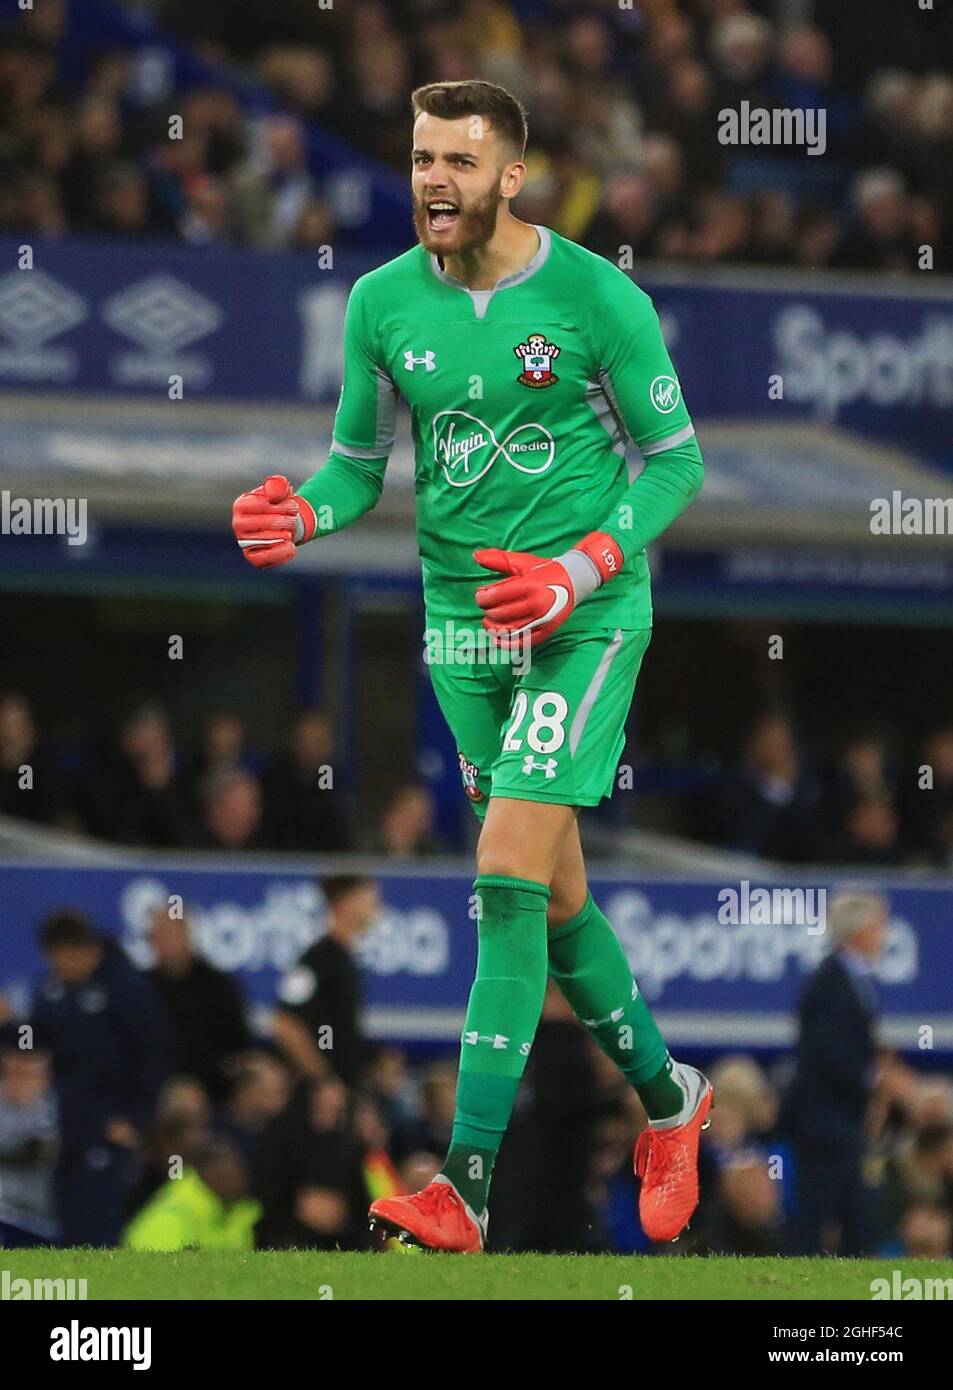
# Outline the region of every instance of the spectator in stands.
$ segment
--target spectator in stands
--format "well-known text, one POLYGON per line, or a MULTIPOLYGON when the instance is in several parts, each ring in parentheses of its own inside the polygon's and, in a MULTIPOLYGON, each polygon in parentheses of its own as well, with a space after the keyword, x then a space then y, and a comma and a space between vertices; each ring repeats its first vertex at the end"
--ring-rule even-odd
POLYGON ((361 982, 359 969, 354 957, 358 943, 381 912, 381 897, 376 882, 364 875, 332 875, 320 881, 327 909, 325 932, 280 982, 274 1028, 275 1040, 295 1074, 314 1080, 335 1072, 349 1085, 356 1083, 364 1061, 365 1047, 360 1021, 361 982))
POLYGON ((38 1044, 50 1051, 59 1110, 62 1145, 57 1168, 57 1204, 66 1245, 110 1246, 116 1242, 133 1176, 133 1158, 153 1113, 168 1054, 167 1022, 151 987, 132 966, 117 943, 99 934, 81 913, 60 910, 43 920, 38 939, 49 970, 35 997, 31 1022, 38 1044))
POLYGON ((176 770, 176 754, 167 717, 159 705, 147 704, 136 709, 121 725, 116 746, 94 770, 86 782, 81 797, 85 820, 93 834, 122 843, 160 848, 175 847, 184 842, 188 824, 188 805, 176 770))
POLYGON ((398 1161, 402 1163, 415 1154, 426 1153, 442 1161, 449 1143, 454 1116, 456 1085, 456 1069, 449 1063, 437 1062, 429 1065, 423 1075, 420 1087, 420 1104, 415 1114, 403 1116, 394 1127, 393 1150, 398 1161))
POLYGON ((245 727, 241 716, 232 710, 220 709, 211 714, 204 723, 201 746, 190 762, 186 773, 194 803, 198 808, 201 803, 201 789, 203 780, 214 773, 245 767, 245 727))
POLYGON ((753 201, 750 246, 747 259, 759 264, 782 266, 792 264, 794 260, 797 235, 794 198, 784 189, 769 189, 756 196, 753 201))
POLYGON ((714 1200, 709 1207, 697 1248, 699 1253, 738 1256, 768 1256, 782 1254, 784 1239, 779 1183, 774 1180, 764 1159, 747 1149, 728 1160, 718 1174, 714 1200))
POLYGON ((29 703, 21 693, 0 693, 0 814, 44 824, 60 823, 64 816, 64 791, 50 754, 40 742, 29 703))
POLYGON ((434 829, 435 812, 433 798, 429 789, 423 783, 409 783, 397 789, 387 803, 381 822, 379 839, 375 848, 395 859, 410 859, 443 852, 443 847, 434 829))
POLYGON ((232 177, 232 197, 239 237, 253 246, 273 249, 290 245, 304 210, 314 198, 315 189, 307 167, 307 152, 303 127, 298 119, 285 115, 266 118, 258 134, 257 145, 248 160, 235 171, 232 177))
POLYGON ((810 980, 800 1000, 797 1067, 787 1106, 788 1122, 796 1153, 796 1214, 792 1252, 807 1255, 830 1253, 829 1240, 836 1239, 836 1252, 845 1257, 866 1254, 872 1237, 869 1192, 862 1169, 868 1113, 875 1082, 875 1023, 877 1006, 873 967, 884 947, 889 906, 876 894, 846 893, 837 895, 829 905, 827 925, 833 949, 810 980))
POLYGON ((588 247, 619 265, 627 252, 629 258, 626 263, 632 265, 632 256, 643 259, 653 256, 657 218, 654 191, 648 178, 636 173, 618 173, 606 181, 599 211, 586 230, 586 240, 588 247))
POLYGON ((666 82, 654 128, 670 135, 677 140, 683 151, 688 185, 694 190, 716 186, 720 182, 725 162, 725 147, 719 143, 717 114, 719 107, 710 77, 703 65, 694 58, 684 57, 673 62, 666 75, 666 82))
POLYGON ((59 1232, 54 1199, 54 1177, 58 1147, 57 1107, 51 1090, 49 1059, 46 1053, 20 1049, 15 1029, 0 1037, 0 1248, 19 1248, 57 1243, 59 1232))
POLYGON ((908 1210, 901 1223, 902 1254, 907 1257, 932 1260, 949 1260, 953 1255, 953 1213, 949 1207, 926 1203, 917 1203, 908 1210))
POLYGON ((257 65, 258 72, 267 84, 276 91, 289 108, 300 116, 336 125, 347 102, 336 98, 337 87, 333 63, 321 49, 277 45, 268 49, 261 57, 257 65))
POLYGON ((904 837, 909 858, 914 862, 946 867, 950 862, 953 843, 950 822, 953 817, 953 724, 936 729, 927 739, 913 774, 908 776, 904 789, 903 807, 904 837))
POLYGON ((253 1188, 264 1210, 255 1235, 258 1248, 361 1249, 369 1245, 366 1216, 368 1197, 363 1168, 364 1145, 354 1131, 347 1088, 336 1076, 301 1084, 284 1113, 273 1122, 263 1138, 255 1160, 253 1188))
POLYGON ((123 1233, 122 1244, 128 1249, 173 1252, 188 1249, 249 1250, 254 1248, 254 1228, 262 1213, 261 1205, 249 1195, 249 1183, 246 1165, 236 1151, 224 1141, 216 1139, 199 1146, 193 1154, 190 1163, 180 1175, 169 1178, 133 1219, 123 1233))
POLYGON ((263 797, 261 784, 257 776, 246 770, 238 767, 213 772, 203 783, 204 818, 192 842, 192 847, 220 851, 240 852, 261 848, 265 842, 262 831, 263 811, 263 797))
POLYGON ((287 1106, 290 1096, 289 1073, 283 1062, 264 1051, 247 1051, 239 1059, 226 1104, 218 1119, 218 1126, 250 1165, 267 1127, 287 1106))
POLYGON ((403 1049, 394 1046, 380 1045, 372 1049, 369 1053, 363 1082, 365 1091, 377 1107, 388 1130, 393 1131, 408 1119, 411 1109, 411 1096, 412 1084, 408 1073, 407 1056, 403 1049))
POLYGON ((843 238, 835 254, 834 265, 840 268, 898 273, 917 269, 916 253, 909 224, 909 212, 902 175, 894 169, 869 169, 855 179, 852 192, 855 221, 843 238))
POLYGON ((774 83, 772 70, 773 34, 770 24, 760 16, 745 11, 721 17, 712 27, 709 42, 720 105, 738 108, 743 100, 755 108, 771 107, 774 103, 774 83))
POLYGON ((98 221, 95 198, 104 176, 119 164, 125 156, 122 114, 117 102, 105 96, 91 93, 79 105, 71 135, 72 152, 61 174, 61 186, 70 226, 76 230, 90 231, 96 228, 98 221))
POLYGON ((844 863, 885 867, 901 863, 900 824, 893 800, 890 796, 873 795, 859 797, 848 811, 839 844, 839 857, 844 863))
POLYGON ((218 970, 196 952, 187 918, 172 918, 165 906, 155 911, 150 924, 150 938, 155 961, 147 976, 164 1005, 171 1022, 173 1038, 173 1066, 179 1072, 198 1078, 214 1104, 223 1100, 228 1091, 237 1057, 251 1044, 242 996, 233 975, 218 970))
POLYGON ((184 1076, 174 1076, 161 1087, 153 1121, 144 1134, 139 1156, 137 1180, 129 1195, 125 1211, 127 1218, 140 1211, 176 1172, 181 1173, 182 1164, 190 1162, 195 1152, 211 1138, 212 1109, 207 1092, 198 1080, 184 1076))
POLYGON ((715 830, 717 840, 727 847, 786 862, 806 862, 818 857, 818 794, 804 772, 790 722, 783 714, 767 713, 756 722, 748 738, 742 766, 724 777, 716 791, 715 830))
POLYGON ((265 837, 269 847, 282 850, 341 851, 351 848, 351 838, 338 791, 334 787, 333 739, 330 722, 322 710, 312 708, 301 711, 292 724, 287 750, 279 754, 265 775, 265 837))
POLYGON ((494 1249, 549 1250, 558 1253, 585 1253, 593 1251, 594 1213, 590 1186, 596 1127, 603 1107, 596 1083, 593 1047, 556 985, 550 982, 523 1085, 524 1094, 501 1153, 494 1182, 494 1249))
POLYGON ((883 1181, 879 1197, 880 1217, 885 1239, 891 1247, 899 1237, 907 1212, 916 1205, 944 1206, 953 1211, 953 1126, 941 1123, 920 1126, 907 1135, 896 1151, 886 1159, 883 1181))

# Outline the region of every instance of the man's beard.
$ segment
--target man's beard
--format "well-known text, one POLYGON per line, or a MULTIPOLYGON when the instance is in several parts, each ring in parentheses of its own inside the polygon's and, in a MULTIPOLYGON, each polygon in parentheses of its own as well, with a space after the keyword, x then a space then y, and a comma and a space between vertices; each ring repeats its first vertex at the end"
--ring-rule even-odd
POLYGON ((495 233, 500 206, 501 179, 495 187, 470 207, 461 209, 457 223, 449 235, 438 235, 431 231, 425 202, 415 197, 413 210, 414 224, 420 242, 424 248, 442 257, 462 254, 476 249, 486 244, 495 233))

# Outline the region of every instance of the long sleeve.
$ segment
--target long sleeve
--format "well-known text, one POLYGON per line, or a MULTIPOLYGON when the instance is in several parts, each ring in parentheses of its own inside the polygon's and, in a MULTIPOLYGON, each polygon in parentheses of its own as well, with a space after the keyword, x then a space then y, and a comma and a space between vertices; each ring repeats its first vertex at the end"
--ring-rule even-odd
POLYGON ((397 393, 394 383, 378 364, 379 354, 368 309, 366 283, 359 279, 351 290, 345 318, 343 383, 334 423, 329 461, 299 488, 297 493, 307 501, 316 513, 318 534, 333 533, 352 523, 376 504, 382 490, 385 471, 395 438, 397 393))
POLYGON ((613 275, 599 304, 595 334, 601 384, 611 404, 622 434, 636 441, 646 463, 642 473, 634 479, 601 528, 616 539, 627 560, 661 534, 690 503, 702 485, 704 471, 702 458, 676 373, 663 338, 658 316, 649 297, 621 273, 613 275))

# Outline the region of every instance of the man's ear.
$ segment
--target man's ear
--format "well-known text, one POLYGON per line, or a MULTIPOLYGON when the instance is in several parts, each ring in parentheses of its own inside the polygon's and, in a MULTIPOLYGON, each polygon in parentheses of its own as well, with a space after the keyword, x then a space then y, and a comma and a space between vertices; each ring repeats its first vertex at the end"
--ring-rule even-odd
POLYGON ((526 174, 526 165, 521 161, 516 161, 504 167, 501 179, 501 196, 508 199, 515 197, 525 182, 526 174))

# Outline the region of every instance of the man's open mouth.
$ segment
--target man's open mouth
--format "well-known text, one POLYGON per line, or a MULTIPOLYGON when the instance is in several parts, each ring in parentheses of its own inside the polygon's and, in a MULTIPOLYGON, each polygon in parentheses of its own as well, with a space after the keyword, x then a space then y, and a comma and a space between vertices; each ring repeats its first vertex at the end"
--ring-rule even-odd
POLYGON ((451 230, 457 223, 460 216, 460 208, 458 204, 448 200, 437 200, 427 205, 428 224, 431 230, 437 232, 451 230))

